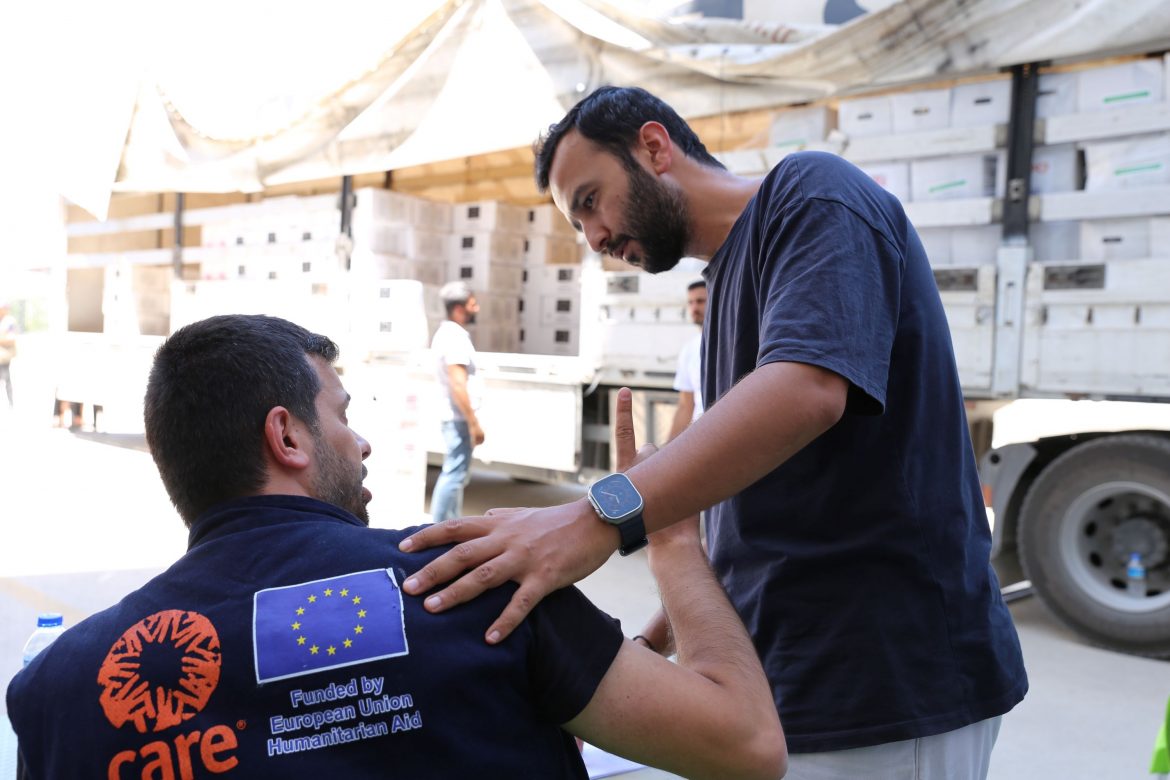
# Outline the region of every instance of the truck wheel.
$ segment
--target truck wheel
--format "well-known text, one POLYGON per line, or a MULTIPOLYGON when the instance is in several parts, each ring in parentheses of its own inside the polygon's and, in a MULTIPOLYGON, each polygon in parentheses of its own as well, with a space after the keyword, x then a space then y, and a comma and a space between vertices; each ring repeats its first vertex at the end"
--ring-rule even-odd
POLYGON ((1024 570, 1042 600, 1067 624, 1095 643, 1125 652, 1156 657, 1170 657, 1170 439, 1147 435, 1117 435, 1090 440, 1065 452, 1042 471, 1026 495, 1020 513, 1019 548, 1024 570), (1140 553, 1148 575, 1144 595, 1127 590, 1126 566, 1131 553, 1140 553))

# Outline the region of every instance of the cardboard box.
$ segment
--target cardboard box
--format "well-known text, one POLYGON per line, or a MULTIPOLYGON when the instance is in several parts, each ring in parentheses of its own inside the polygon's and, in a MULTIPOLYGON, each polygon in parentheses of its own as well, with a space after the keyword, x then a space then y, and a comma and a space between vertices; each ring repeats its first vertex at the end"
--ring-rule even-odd
POLYGON ((1029 241, 1033 250, 1033 259, 1037 262, 1066 262, 1080 259, 1080 223, 1073 221, 1059 221, 1057 222, 1034 222, 1029 227, 1029 241))
POLYGON ((391 191, 371 188, 362 188, 355 191, 355 221, 362 219, 372 222, 389 222, 442 232, 451 231, 451 205, 391 191))
POLYGON ((514 324, 494 326, 483 323, 478 323, 467 328, 473 344, 478 352, 514 353, 518 351, 519 343, 519 327, 514 324))
POLYGON ((1150 235, 1149 240, 1150 256, 1158 258, 1170 258, 1170 217, 1152 217, 1150 221, 1150 235))
POLYGON ((1079 189, 1080 182, 1079 155, 1074 144, 1065 144, 1048 147, 1036 147, 1033 151, 1030 189, 1033 194, 1073 191, 1079 189))
POLYGON ((1065 72, 1063 73, 1042 73, 1039 78, 1036 114, 1037 118, 1046 118, 1077 113, 1078 78, 1076 73, 1065 72))
POLYGON ((849 136, 855 138, 888 135, 893 134, 893 123, 892 119, 893 105, 889 96, 878 96, 841 100, 838 105, 838 119, 840 129, 849 136))
POLYGON ((533 266, 548 265, 579 265, 581 261, 582 249, 574 237, 535 235, 531 234, 525 237, 523 244, 523 261, 525 265, 533 266))
POLYGON ((1077 103, 1079 112, 1090 112, 1112 110, 1132 105, 1162 102, 1164 93, 1164 65, 1160 59, 1143 59, 1132 62, 1081 71, 1077 74, 1077 103))
POLYGON ((1141 259, 1150 257, 1150 218, 1129 218, 1127 219, 1087 220, 1081 222, 1080 241, 1081 257, 1086 260, 1100 261, 1105 260, 1141 259))
POLYGON ((449 256, 451 237, 449 233, 428 231, 404 225, 385 222, 355 221, 353 228, 354 248, 363 248, 373 252, 392 255, 419 260, 441 260, 449 256))
POLYGON ((951 265, 951 253, 952 249, 950 233, 952 229, 945 227, 916 228, 916 230, 931 266, 943 267, 951 265))
POLYGON ((960 85, 953 88, 950 125, 957 128, 982 126, 1007 123, 1009 118, 1011 97, 1011 82, 1008 78, 960 85))
POLYGON ((506 263, 523 264, 524 258, 524 236, 517 234, 492 231, 490 232, 464 232, 455 234, 454 240, 450 244, 450 258, 462 260, 489 260, 506 263))
POLYGON ((1155 135, 1136 136, 1120 141, 1104 143, 1087 143, 1083 145, 1085 153, 1086 179, 1085 189, 1092 191, 1111 190, 1135 187, 1157 186, 1170 184, 1170 134, 1164 133, 1155 135))
POLYGON ((460 204, 454 208, 453 225, 454 232, 461 233, 479 231, 493 231, 518 234, 526 232, 528 221, 528 209, 496 201, 480 201, 460 204))
POLYGON ((834 129, 836 124, 836 113, 828 106, 808 106, 781 110, 773 115, 769 137, 769 146, 795 150, 804 149, 810 145, 824 141, 830 131, 834 129))
POLYGON ((578 324, 581 318, 580 295, 544 295, 539 298, 539 321, 542 325, 557 326, 578 324))
POLYGON ((890 162, 888 163, 877 163, 864 165, 861 169, 877 183, 904 203, 909 202, 911 197, 910 182, 910 167, 908 162, 890 162))
POLYGON ((560 211, 552 203, 539 206, 532 207, 527 210, 527 223, 524 231, 530 235, 557 236, 576 240, 578 235, 570 223, 560 211))
POLYGON ((930 158, 912 161, 910 165, 911 195, 913 201, 921 201, 985 197, 993 196, 996 192, 998 164, 998 156, 994 154, 939 158, 930 158))
POLYGON ((951 250, 951 265, 969 267, 996 264, 998 250, 1002 241, 1002 225, 980 225, 976 226, 958 226, 950 229, 951 250))
POLYGON ((950 124, 952 89, 933 89, 893 94, 892 122, 893 132, 897 134, 946 129, 950 124))
POLYGON ((447 265, 447 281, 463 280, 477 293, 493 292, 503 294, 521 295, 523 288, 522 276, 525 268, 517 263, 500 263, 487 258, 452 259, 447 265))
POLYGON ((734 174, 744 176, 754 176, 763 174, 768 169, 762 151, 758 149, 747 149, 745 150, 731 150, 714 153, 715 158, 725 166, 728 171, 734 174))
POLYGON ((579 354, 580 342, 579 330, 575 327, 559 326, 553 327, 547 326, 521 327, 518 340, 520 350, 527 354, 544 354, 572 356, 579 354))
POLYGON ((447 281, 447 262, 441 259, 419 260, 400 256, 374 252, 363 249, 355 249, 350 259, 350 274, 355 278, 362 278, 376 280, 413 279, 428 285, 441 285, 447 281))

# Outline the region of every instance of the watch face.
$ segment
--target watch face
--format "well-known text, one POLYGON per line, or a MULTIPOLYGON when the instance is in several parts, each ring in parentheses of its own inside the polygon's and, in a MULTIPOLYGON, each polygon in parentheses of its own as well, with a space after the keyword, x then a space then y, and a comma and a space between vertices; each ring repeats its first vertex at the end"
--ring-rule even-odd
POLYGON ((622 519, 636 512, 641 508, 642 498, 628 478, 620 474, 612 474, 598 481, 592 488, 590 492, 604 516, 612 520, 622 519))

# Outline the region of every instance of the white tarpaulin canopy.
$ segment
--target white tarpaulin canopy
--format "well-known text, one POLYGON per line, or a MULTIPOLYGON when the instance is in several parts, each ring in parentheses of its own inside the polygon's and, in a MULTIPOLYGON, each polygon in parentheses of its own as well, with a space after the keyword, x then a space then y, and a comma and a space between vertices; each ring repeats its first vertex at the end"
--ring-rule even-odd
MULTIPOLYGON (((1065 60, 1170 47, 1170 4, 1162 0, 912 0, 868 4, 879 9, 842 26, 785 25, 774 21, 689 18, 665 20, 625 10, 629 5, 590 0, 422 0, 410 3, 373 3, 358 10, 331 5, 284 40, 269 40, 257 29, 260 52, 220 47, 212 32, 181 30, 188 68, 156 67, 127 90, 126 82, 106 86, 116 118, 95 125, 78 114, 70 136, 84 137, 88 163, 66 171, 61 191, 94 214, 104 218, 110 191, 254 191, 273 184, 397 168, 526 145, 584 94, 605 83, 646 86, 688 118, 789 103, 1038 61, 1065 60), (338 50, 337 27, 325 23, 334 14, 344 15, 344 45, 338 50)), ((236 27, 264 22, 237 12, 218 21, 236 27)), ((192 6, 190 14, 214 14, 192 6)))

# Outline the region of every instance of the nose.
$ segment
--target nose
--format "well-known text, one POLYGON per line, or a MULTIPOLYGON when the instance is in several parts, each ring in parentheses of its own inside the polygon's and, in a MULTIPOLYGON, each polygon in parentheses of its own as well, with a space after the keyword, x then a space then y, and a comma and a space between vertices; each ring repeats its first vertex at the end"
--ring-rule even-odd
POLYGON ((371 444, 359 434, 355 434, 359 445, 361 456, 363 461, 369 457, 372 451, 371 444))
POLYGON ((609 241, 609 233, 595 219, 582 223, 582 228, 588 244, 593 251, 600 253, 604 251, 609 241))

